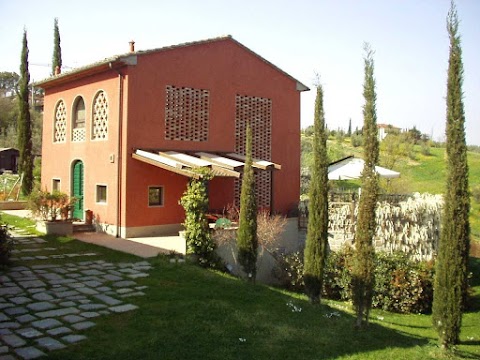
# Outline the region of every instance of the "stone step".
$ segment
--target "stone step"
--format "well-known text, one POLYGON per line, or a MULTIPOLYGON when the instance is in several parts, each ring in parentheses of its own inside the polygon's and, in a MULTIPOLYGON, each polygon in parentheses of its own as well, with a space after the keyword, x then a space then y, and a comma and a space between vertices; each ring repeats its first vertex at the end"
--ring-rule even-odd
POLYGON ((95 232, 95 228, 94 225, 90 224, 81 223, 79 224, 74 224, 73 227, 73 232, 95 232))

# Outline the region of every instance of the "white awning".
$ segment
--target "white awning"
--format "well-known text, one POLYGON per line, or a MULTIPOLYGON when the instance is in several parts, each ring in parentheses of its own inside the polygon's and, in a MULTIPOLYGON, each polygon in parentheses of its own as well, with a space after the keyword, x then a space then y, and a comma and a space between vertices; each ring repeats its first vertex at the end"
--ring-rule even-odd
MULTIPOLYGON (((196 178, 202 177, 194 170, 200 168, 210 168, 214 176, 239 178, 245 164, 244 162, 245 158, 243 155, 233 153, 223 154, 204 152, 185 152, 136 149, 132 155, 133 158, 144 162, 187 177, 196 178)), ((253 159, 253 167, 261 170, 270 171, 277 169, 281 169, 281 166, 269 161, 253 159)))
MULTIPOLYGON (((352 155, 346 158, 333 163, 328 167, 328 180, 344 180, 359 179, 363 170, 364 166, 364 160, 359 158, 354 158, 352 155)), ((375 166, 375 170, 378 175, 387 179, 400 177, 400 173, 380 166, 375 166)))

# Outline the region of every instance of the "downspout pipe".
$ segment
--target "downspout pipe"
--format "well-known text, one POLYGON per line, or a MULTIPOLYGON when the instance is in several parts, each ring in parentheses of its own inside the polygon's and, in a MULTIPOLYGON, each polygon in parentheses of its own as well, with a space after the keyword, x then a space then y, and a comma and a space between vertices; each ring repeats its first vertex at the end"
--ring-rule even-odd
POLYGON ((118 96, 118 130, 117 153, 116 159, 117 165, 117 201, 116 226, 116 238, 119 238, 121 234, 121 218, 122 184, 122 148, 123 126, 123 75, 118 69, 114 68, 111 61, 109 64, 110 69, 114 70, 118 75, 118 87, 119 91, 118 96))

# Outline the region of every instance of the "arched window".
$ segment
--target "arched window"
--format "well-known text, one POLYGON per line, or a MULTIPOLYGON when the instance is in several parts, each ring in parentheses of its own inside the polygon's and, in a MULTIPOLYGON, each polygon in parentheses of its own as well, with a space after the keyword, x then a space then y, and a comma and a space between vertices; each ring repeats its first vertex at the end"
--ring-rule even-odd
POLYGON ((86 120, 85 103, 82 97, 78 97, 74 102, 73 111, 72 135, 72 141, 85 141, 85 122, 86 120))
POLYGON ((60 100, 57 104, 55 108, 54 119, 54 134, 53 141, 54 143, 65 142, 66 138, 67 117, 66 112, 66 107, 64 101, 60 100))
POLYGON ((108 130, 108 102, 107 97, 104 91, 99 91, 95 97, 93 104, 92 124, 92 128, 91 135, 92 140, 107 140, 108 130))

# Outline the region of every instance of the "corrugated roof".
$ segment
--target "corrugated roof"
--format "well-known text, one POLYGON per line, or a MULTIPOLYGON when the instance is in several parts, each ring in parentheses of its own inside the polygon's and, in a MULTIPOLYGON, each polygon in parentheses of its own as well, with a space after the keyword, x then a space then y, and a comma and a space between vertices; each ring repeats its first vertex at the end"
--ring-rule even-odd
POLYGON ((128 65, 131 61, 132 56, 141 56, 150 54, 184 47, 195 46, 221 41, 230 40, 254 55, 267 64, 296 82, 298 91, 306 91, 310 90, 308 87, 278 67, 236 40, 230 35, 228 35, 219 37, 167 46, 164 47, 127 53, 113 56, 85 66, 73 69, 70 71, 55 75, 35 83, 34 85, 40 87, 53 82, 57 82, 62 79, 68 80, 71 77, 79 77, 82 73, 89 74, 93 70, 99 68, 100 70, 107 69, 111 64, 128 65))

